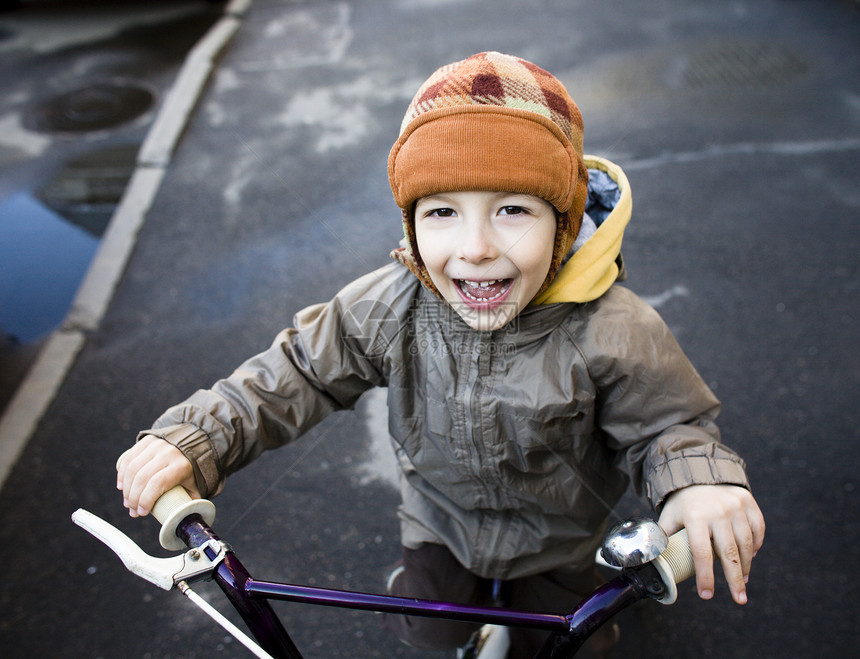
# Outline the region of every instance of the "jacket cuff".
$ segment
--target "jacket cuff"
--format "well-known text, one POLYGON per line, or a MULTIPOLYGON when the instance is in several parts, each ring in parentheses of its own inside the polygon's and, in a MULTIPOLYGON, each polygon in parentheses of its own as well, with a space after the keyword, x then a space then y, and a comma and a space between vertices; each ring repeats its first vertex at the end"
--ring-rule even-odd
POLYGON ((669 495, 675 491, 693 485, 712 485, 727 484, 740 486, 749 489, 749 483, 743 461, 731 452, 716 447, 711 454, 683 454, 671 457, 660 463, 652 466, 646 474, 646 493, 655 510, 659 510, 669 495))
POLYGON ((213 442, 205 431, 189 422, 142 431, 138 434, 137 441, 148 434, 161 438, 179 449, 191 463, 196 486, 202 497, 206 498, 218 494, 223 486, 219 479, 218 459, 213 442))

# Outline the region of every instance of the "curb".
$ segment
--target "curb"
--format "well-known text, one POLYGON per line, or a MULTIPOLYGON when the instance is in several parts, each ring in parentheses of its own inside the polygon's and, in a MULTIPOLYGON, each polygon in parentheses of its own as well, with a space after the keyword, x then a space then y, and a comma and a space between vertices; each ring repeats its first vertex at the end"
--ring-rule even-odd
POLYGON ((0 490, 86 342, 88 334, 98 328, 135 246, 137 235, 159 190, 174 151, 217 64, 217 60, 240 28, 253 0, 230 0, 225 7, 222 16, 188 54, 155 119, 138 153, 135 170, 114 213, 63 324, 51 334, 0 419, 0 490))

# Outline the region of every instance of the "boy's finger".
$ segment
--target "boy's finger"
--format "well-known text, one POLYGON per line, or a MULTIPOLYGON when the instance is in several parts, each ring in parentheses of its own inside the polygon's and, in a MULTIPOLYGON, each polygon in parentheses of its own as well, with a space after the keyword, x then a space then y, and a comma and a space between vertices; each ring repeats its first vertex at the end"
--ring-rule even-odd
POLYGON ((161 495, 168 489, 165 484, 169 479, 167 476, 169 470, 165 469, 156 474, 149 480, 144 488, 138 501, 137 512, 139 516, 144 516, 148 515, 161 495))
POLYGON ((136 445, 123 452, 118 458, 115 466, 117 474, 117 489, 123 490, 123 483, 125 479, 127 466, 137 447, 136 445))
POLYGON ((714 529, 714 549, 721 562, 725 578, 735 602, 742 605, 747 603, 745 580, 745 574, 743 566, 743 559, 732 528, 726 525, 720 525, 714 529))
POLYGON ((713 555, 710 532, 706 526, 688 525, 687 529, 689 542, 695 568, 697 589, 700 597, 704 599, 712 599, 714 591, 713 555))
POLYGON ((753 509, 747 513, 750 523, 750 527, 752 531, 754 548, 753 555, 762 547, 764 540, 766 527, 763 515, 757 505, 753 504, 753 509))
POLYGON ((140 499, 148 483, 158 468, 156 464, 152 461, 148 461, 142 463, 139 467, 135 467, 133 462, 129 467, 129 476, 124 479, 124 503, 129 510, 132 517, 139 516, 138 510, 140 503, 140 499))
POLYGON ((138 503, 137 511, 140 516, 148 515, 151 512, 157 501, 164 493, 176 485, 181 483, 183 479, 183 475, 181 467, 175 463, 167 461, 161 464, 159 469, 150 477, 141 493, 138 503))
POLYGON ((117 488, 121 490, 125 490, 125 483, 129 478, 130 471, 133 467, 134 460, 151 444, 152 436, 146 436, 121 454, 118 458, 115 466, 117 473, 117 488))
POLYGON ((754 534, 748 523, 744 519, 736 522, 733 526, 733 532, 740 559, 742 574, 746 577, 750 571, 753 556, 756 550, 754 534))
POLYGON ((147 442, 148 437, 144 439, 135 446, 140 448, 123 460, 123 467, 125 471, 123 478, 123 485, 124 503, 129 509, 133 517, 148 514, 148 506, 141 507, 141 500, 150 481, 169 465, 162 447, 158 442, 147 442))

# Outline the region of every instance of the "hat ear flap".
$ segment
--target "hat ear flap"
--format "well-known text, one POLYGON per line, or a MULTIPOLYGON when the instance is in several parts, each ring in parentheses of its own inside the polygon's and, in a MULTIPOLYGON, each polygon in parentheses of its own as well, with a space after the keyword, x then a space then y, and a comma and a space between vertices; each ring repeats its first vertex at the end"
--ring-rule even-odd
POLYGON ((401 245, 390 253, 391 257, 405 266, 418 278, 421 283, 439 298, 443 299, 441 294, 433 283, 420 255, 414 225, 414 203, 407 209, 401 209, 404 238, 405 245, 401 245))
POLYGON ((557 212, 557 227, 552 259, 546 278, 538 292, 536 297, 545 291, 556 277, 565 258, 575 242, 580 230, 587 200, 588 172, 584 162, 579 162, 576 180, 574 187, 574 195, 570 209, 566 212, 557 212))

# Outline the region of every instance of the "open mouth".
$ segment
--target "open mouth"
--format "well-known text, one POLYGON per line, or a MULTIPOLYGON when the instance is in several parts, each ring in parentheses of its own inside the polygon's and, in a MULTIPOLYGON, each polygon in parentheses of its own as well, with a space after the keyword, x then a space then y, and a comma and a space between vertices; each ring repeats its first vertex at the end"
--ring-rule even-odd
POLYGON ((491 305, 499 302, 503 300, 512 287, 514 279, 502 279, 482 281, 476 281, 461 279, 455 281, 462 296, 469 302, 485 305, 491 305))

